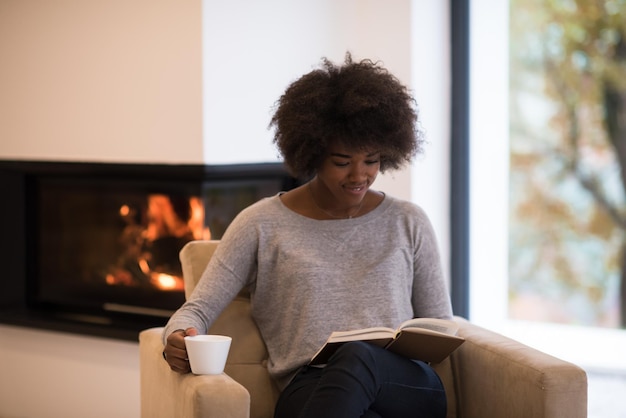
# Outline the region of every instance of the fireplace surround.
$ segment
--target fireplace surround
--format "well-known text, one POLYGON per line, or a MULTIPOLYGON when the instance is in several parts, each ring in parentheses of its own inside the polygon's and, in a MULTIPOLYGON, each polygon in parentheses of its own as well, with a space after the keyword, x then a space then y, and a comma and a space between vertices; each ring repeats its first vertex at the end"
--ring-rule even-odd
POLYGON ((138 331, 153 326, 163 326, 170 314, 185 300, 178 255, 180 248, 191 239, 219 239, 230 222, 242 209, 260 199, 294 187, 298 184, 279 163, 219 165, 130 164, 78 162, 0 161, 0 264, 4 273, 0 283, 0 323, 136 341, 138 331))

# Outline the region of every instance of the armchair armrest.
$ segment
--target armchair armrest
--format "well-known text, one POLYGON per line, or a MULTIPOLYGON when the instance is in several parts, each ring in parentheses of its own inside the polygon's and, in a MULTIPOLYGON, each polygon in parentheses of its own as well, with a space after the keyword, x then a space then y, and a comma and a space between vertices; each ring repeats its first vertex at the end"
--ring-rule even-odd
POLYGON ((459 415, 465 418, 492 416, 515 418, 532 417, 587 417, 587 377, 585 371, 577 366, 544 353, 496 333, 477 326, 464 319, 456 317, 460 327, 458 334, 466 339, 465 343, 452 354, 456 390, 461 411, 459 415))
POLYGON ((244 387, 226 374, 211 376, 198 376, 191 374, 182 375, 172 371, 162 357, 163 345, 161 339, 162 328, 152 328, 143 331, 139 334, 141 405, 142 405, 141 416, 145 418, 165 417, 172 418, 194 418, 198 417, 217 418, 248 418, 250 413, 250 395, 244 387))

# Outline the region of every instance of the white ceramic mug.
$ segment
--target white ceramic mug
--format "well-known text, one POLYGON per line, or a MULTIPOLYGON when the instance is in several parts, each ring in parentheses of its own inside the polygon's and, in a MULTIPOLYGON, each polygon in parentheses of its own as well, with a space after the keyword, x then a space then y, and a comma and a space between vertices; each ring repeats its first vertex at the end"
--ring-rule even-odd
POLYGON ((221 374, 224 370, 230 347, 232 338, 228 336, 218 335, 197 335, 195 336, 188 336, 184 337, 187 353, 191 368, 192 373, 199 375, 208 374, 210 375, 221 374))

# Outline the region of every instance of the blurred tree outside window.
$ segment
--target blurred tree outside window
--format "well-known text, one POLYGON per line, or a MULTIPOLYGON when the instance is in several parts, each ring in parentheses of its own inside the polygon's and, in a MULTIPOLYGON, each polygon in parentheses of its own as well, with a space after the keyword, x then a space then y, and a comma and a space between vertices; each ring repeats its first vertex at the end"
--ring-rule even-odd
POLYGON ((509 317, 515 319, 611 328, 624 328, 626 324, 626 0, 512 0, 510 4, 510 109, 509 252, 509 317))

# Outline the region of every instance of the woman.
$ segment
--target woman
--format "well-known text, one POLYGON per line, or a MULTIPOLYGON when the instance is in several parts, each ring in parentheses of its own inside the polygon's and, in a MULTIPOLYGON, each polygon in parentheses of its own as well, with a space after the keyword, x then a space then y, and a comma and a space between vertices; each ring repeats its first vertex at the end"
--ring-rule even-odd
POLYGON ((242 211, 230 225, 191 298, 171 318, 164 332, 165 356, 173 371, 190 372, 182 337, 204 332, 243 286, 250 286, 254 318, 269 351, 268 369, 282 392, 276 407, 275 417, 444 417, 446 413, 445 394, 440 380, 430 366, 364 343, 348 343, 338 350, 324 367, 308 367, 307 362, 333 331, 379 326, 395 327, 412 317, 451 318, 451 308, 432 227, 425 213, 417 206, 370 189, 379 172, 400 167, 421 150, 422 141, 413 100, 405 87, 383 67, 370 61, 353 62, 349 53, 342 67, 325 60, 322 66, 292 83, 279 100, 271 124, 275 129, 274 141, 293 175, 310 180, 298 188, 263 200, 242 211))

